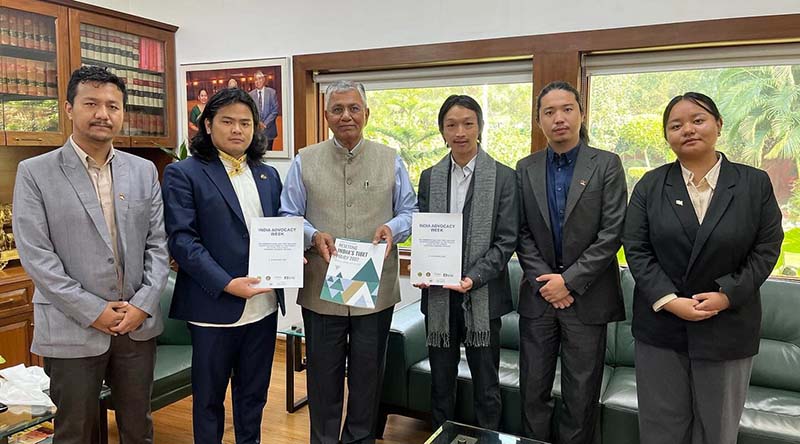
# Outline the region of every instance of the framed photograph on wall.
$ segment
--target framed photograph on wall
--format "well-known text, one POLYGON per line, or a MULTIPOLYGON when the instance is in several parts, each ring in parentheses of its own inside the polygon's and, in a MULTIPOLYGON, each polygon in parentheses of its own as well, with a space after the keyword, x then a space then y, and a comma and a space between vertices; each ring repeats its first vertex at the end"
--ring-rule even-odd
POLYGON ((267 158, 290 158, 292 151, 291 115, 288 106, 291 96, 288 58, 190 64, 180 65, 180 77, 184 82, 184 88, 178 87, 181 136, 188 143, 198 130, 198 119, 206 103, 216 92, 226 88, 238 88, 244 90, 255 100, 259 110, 259 119, 257 131, 262 131, 268 142, 267 158))

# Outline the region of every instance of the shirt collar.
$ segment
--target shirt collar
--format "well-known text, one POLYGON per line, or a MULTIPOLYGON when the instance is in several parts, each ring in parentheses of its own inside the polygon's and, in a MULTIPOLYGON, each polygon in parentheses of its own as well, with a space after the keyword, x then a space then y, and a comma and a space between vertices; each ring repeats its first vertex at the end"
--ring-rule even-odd
MULTIPOLYGON (((574 163, 576 160, 580 149, 581 143, 579 142, 576 146, 564 153, 559 156, 562 157, 570 164, 574 163)), ((548 145, 547 150, 547 155, 548 161, 552 162, 556 160, 557 153, 548 145)))
MULTIPOLYGON (((72 136, 70 136, 69 140, 79 158, 86 169, 90 168, 89 167, 89 159, 91 158, 76 142, 72 136)), ((101 165, 98 166, 101 168, 111 163, 115 155, 115 151, 112 145, 107 158, 105 162, 101 165)))
POLYGON ((458 171, 462 171, 465 177, 470 175, 474 170, 477 157, 477 153, 463 168, 454 160, 451 153, 451 172, 458 171))
POLYGON ((237 163, 227 159, 220 155, 219 158, 227 172, 230 174, 231 172, 235 172, 237 175, 249 170, 249 168, 245 155, 244 158, 241 162, 237 163))
MULTIPOLYGON (((717 153, 718 159, 714 166, 708 171, 704 177, 705 180, 713 191, 716 188, 720 172, 721 166, 722 156, 717 153)), ((694 173, 686 168, 681 163, 681 169, 683 178, 686 185, 689 186, 693 183, 694 173)), ((702 184, 702 178, 700 182, 702 184)))
POLYGON ((357 155, 360 151, 363 145, 364 140, 363 135, 362 137, 352 150, 347 150, 334 136, 333 138, 333 142, 336 147, 339 148, 346 150, 349 155, 353 156, 357 155))

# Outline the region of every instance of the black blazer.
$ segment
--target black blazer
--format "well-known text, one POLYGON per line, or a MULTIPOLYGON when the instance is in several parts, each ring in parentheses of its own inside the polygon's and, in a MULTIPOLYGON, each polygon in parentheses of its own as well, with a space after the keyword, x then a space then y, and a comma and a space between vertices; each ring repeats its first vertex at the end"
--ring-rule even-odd
POLYGON ((562 259, 565 270, 559 271, 556 263, 547 197, 546 150, 541 150, 518 161, 516 172, 521 201, 522 216, 517 254, 523 270, 518 311, 521 316, 538 319, 550 304, 542 298, 539 292, 541 285, 535 279, 540 275, 560 272, 573 297, 578 317, 585 324, 601 324, 624 319, 625 315, 616 253, 620 249, 627 194, 626 180, 620 159, 615 153, 594 148, 582 143, 577 159, 569 191, 562 235, 562 259))
POLYGON ((633 318, 633 335, 639 340, 652 345, 688 353, 691 358, 718 360, 739 359, 755 355, 758 351, 761 317, 760 286, 767 279, 777 260, 783 237, 780 212, 768 175, 762 170, 730 162, 722 155, 719 179, 702 224, 698 223, 678 161, 665 165, 645 174, 634 189, 628 209, 623 240, 629 267, 635 279, 633 318), (729 297, 731 307, 706 320, 694 322, 683 320, 665 310, 654 312, 652 306, 659 298, 674 292, 680 297, 691 297, 696 293, 721 291, 729 297))
MULTIPOLYGON (((495 319, 514 310, 508 274, 508 263, 516 247, 519 222, 519 206, 514 173, 512 169, 498 162, 496 174, 495 195, 493 209, 492 244, 486 255, 468 270, 464 270, 463 275, 473 280, 473 289, 488 284, 490 319, 495 319)), ((418 203, 420 212, 430 212, 430 206, 428 199, 430 184, 431 167, 422 172, 419 184, 418 203)), ((463 212, 466 218, 470 214, 474 185, 474 180, 472 180, 466 197, 463 212)), ((428 290, 422 289, 421 311, 426 314, 428 290)), ((463 245, 468 242, 465 219, 463 229, 463 245)), ((450 202, 450 180, 448 174, 448 207, 450 202)), ((450 291, 454 297, 461 297, 461 293, 450 291)))

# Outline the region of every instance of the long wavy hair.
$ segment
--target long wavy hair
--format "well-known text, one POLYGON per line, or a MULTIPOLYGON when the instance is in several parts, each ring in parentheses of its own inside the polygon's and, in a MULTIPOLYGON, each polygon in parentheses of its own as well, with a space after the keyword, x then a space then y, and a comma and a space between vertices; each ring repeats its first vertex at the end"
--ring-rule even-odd
POLYGON ((253 138, 245 153, 249 165, 256 165, 261 162, 267 149, 266 140, 262 133, 257 126, 259 121, 257 105, 247 93, 237 88, 225 88, 212 95, 198 119, 198 133, 191 139, 190 150, 192 155, 204 160, 209 161, 218 158, 218 153, 206 128, 205 121, 211 122, 220 109, 231 104, 242 103, 252 111, 254 130, 253 138))

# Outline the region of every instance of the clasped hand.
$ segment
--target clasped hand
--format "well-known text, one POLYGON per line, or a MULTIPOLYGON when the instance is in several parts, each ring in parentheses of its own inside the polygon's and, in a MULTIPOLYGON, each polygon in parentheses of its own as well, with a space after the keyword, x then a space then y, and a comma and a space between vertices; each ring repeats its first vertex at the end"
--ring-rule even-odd
POLYGON ((727 296, 721 292, 706 292, 694 295, 692 298, 676 298, 666 304, 663 308, 678 317, 688 321, 699 321, 707 319, 730 307, 730 302, 727 296))

